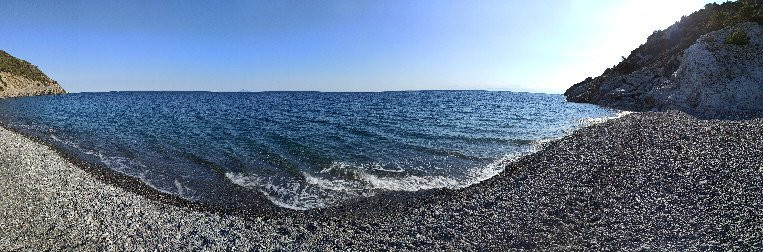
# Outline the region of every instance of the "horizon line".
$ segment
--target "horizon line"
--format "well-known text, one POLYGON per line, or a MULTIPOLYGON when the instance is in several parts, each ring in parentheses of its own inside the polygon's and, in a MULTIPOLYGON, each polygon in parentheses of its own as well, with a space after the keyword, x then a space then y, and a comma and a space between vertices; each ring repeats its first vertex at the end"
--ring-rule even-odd
POLYGON ((243 89, 238 91, 224 91, 202 90, 121 90, 99 91, 94 91, 66 92, 71 94, 80 93, 100 93, 123 92, 198 92, 221 93, 301 93, 374 93, 397 92, 506 92, 519 93, 542 94, 563 95, 563 93, 546 92, 536 91, 524 91, 502 90, 478 89, 422 89, 400 90, 365 91, 332 91, 310 90, 258 90, 256 91, 243 89))

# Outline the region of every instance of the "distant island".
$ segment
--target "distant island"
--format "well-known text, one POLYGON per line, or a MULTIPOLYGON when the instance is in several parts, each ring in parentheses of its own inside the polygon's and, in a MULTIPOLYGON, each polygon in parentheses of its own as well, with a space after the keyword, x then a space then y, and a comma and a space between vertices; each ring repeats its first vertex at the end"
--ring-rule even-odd
POLYGON ((564 93, 568 101, 599 104, 605 106, 636 111, 661 111, 676 109, 693 114, 718 115, 730 112, 758 112, 763 110, 763 41, 763 0, 741 0, 719 4, 708 4, 702 9, 682 19, 664 30, 654 32, 643 45, 634 50, 618 64, 605 70, 601 76, 587 79, 572 86, 564 93))
POLYGON ((0 49, 0 98, 17 97, 41 95, 63 94, 67 92, 55 81, 50 78, 34 65, 26 61, 17 58, 0 49))

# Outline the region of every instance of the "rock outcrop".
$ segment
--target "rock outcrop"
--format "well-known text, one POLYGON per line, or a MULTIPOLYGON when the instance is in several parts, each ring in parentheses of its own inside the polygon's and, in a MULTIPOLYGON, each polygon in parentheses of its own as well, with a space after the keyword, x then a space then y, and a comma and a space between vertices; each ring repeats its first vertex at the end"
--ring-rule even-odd
POLYGON ((719 5, 709 5, 704 9, 684 18, 664 31, 656 31, 642 46, 635 50, 619 64, 595 78, 589 78, 569 88, 565 93, 568 101, 591 103, 621 109, 637 111, 678 109, 692 114, 713 115, 732 113, 763 113, 763 27, 757 22, 751 22, 747 20, 760 20, 763 1, 749 0, 719 5), (702 32, 722 26, 722 28, 706 33, 702 32), (720 12, 724 17, 718 18, 720 12))
POLYGON ((0 50, 0 98, 44 95, 61 94, 67 93, 59 84, 40 71, 37 67, 23 60, 14 57, 4 51, 0 50))
POLYGON ((655 106, 662 109, 678 109, 687 111, 717 113, 743 111, 763 111, 763 26, 753 23, 744 23, 704 35, 693 45, 686 50, 681 63, 672 80, 666 83, 674 85, 665 87, 664 90, 657 90, 655 106), (747 45, 737 45, 726 43, 727 39, 734 30, 744 30, 750 39, 747 45))

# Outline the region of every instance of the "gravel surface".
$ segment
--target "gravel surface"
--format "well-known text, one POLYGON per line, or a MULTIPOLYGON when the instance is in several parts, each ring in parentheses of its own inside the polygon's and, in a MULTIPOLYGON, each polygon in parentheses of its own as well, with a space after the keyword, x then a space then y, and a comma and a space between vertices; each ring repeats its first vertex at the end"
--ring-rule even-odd
POLYGON ((633 114, 578 130, 569 136, 549 143, 540 151, 509 164, 504 172, 482 183, 456 191, 442 190, 380 196, 339 207, 301 212, 282 210, 254 211, 250 214, 228 213, 164 201, 141 189, 118 186, 72 163, 48 147, 0 127, 0 250, 175 250, 179 249, 246 250, 406 249, 489 250, 516 248, 551 250, 649 250, 728 249, 763 250, 763 119, 731 120, 700 120, 679 112, 633 114))

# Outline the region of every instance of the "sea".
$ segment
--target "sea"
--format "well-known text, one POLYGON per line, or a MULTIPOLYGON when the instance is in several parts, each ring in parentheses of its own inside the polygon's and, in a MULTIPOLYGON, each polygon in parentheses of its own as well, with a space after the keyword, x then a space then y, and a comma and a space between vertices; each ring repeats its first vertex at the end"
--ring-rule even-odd
POLYGON ((545 142, 562 137, 576 129, 616 115, 620 112, 588 104, 568 103, 562 95, 487 91, 403 91, 397 92, 342 93, 326 92, 122 92, 87 93, 5 99, 0 100, 0 123, 24 134, 37 137, 57 149, 85 162, 133 177, 160 192, 172 194, 194 202, 218 206, 256 204, 256 199, 266 199, 277 206, 299 210, 330 207, 384 193, 407 192, 439 188, 456 189, 476 184, 500 173, 507 164, 538 149, 545 142))

